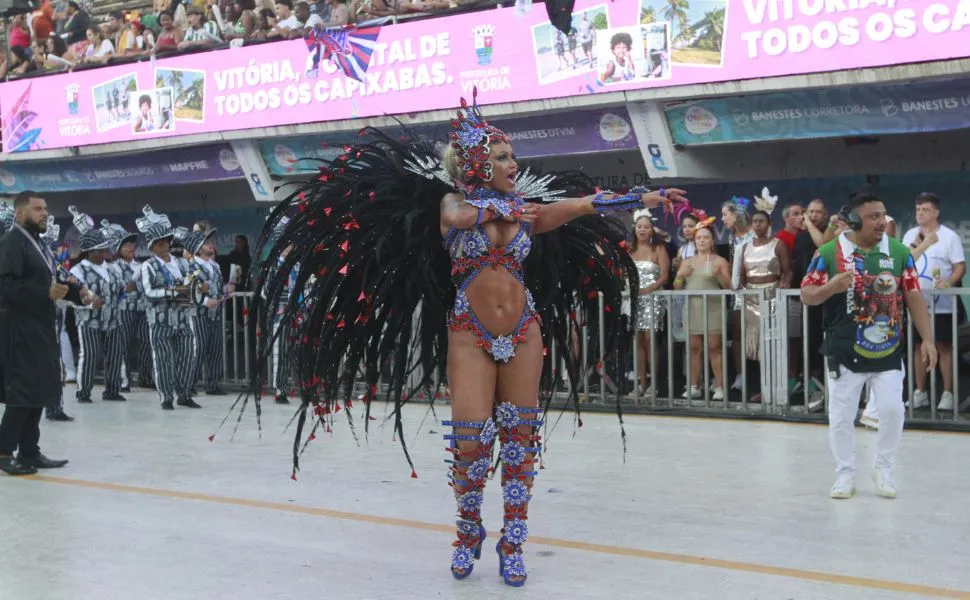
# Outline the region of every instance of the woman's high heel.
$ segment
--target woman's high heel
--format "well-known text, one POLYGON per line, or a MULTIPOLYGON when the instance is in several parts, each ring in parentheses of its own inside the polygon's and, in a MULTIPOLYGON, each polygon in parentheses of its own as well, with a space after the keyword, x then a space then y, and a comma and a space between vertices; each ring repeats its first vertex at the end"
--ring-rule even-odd
POLYGON ((458 520, 458 531, 459 539, 454 543, 456 547, 453 553, 451 569, 455 579, 461 580, 467 577, 473 572, 474 564, 473 560, 480 559, 483 544, 486 538, 486 530, 482 524, 466 520, 458 520), (473 540, 477 537, 477 543, 473 540))
POLYGON ((499 541, 496 547, 496 551, 498 555, 499 569, 499 576, 503 578, 505 584, 512 587, 523 587, 527 578, 527 574, 520 548, 517 548, 508 554, 503 554, 503 544, 505 544, 504 535, 499 541))

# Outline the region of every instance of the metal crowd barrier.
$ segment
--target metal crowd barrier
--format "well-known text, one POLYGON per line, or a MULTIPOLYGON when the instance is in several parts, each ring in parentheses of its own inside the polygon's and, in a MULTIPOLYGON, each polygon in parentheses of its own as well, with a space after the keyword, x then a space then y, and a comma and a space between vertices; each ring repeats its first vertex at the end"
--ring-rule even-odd
MULTIPOLYGON (((582 402, 592 407, 610 408, 618 392, 631 411, 718 416, 760 417, 789 420, 825 422, 828 407, 823 366, 820 373, 811 373, 811 355, 818 348, 809 348, 810 330, 820 329, 823 324, 810 321, 810 311, 800 303, 799 289, 745 290, 678 291, 658 290, 649 296, 663 307, 662 328, 647 332, 650 350, 649 372, 652 389, 649 394, 640 389, 638 368, 639 351, 634 315, 627 314, 625 344, 604 363, 586 359, 605 345, 605 315, 602 302, 595 323, 585 322, 571 336, 583 358, 583 364, 597 363, 597 367, 583 371, 577 392, 582 402), (701 360, 700 397, 684 397, 694 357, 689 350, 690 312, 685 309, 691 299, 699 299, 704 307, 701 360), (748 361, 744 347, 745 331, 750 317, 743 307, 746 297, 759 302, 759 361, 748 361), (731 390, 733 329, 729 319, 737 319, 741 334, 740 390, 731 390), (710 343, 712 336, 720 337, 723 399, 713 400, 716 385, 710 362, 710 343), (789 364, 789 340, 796 339, 800 345, 799 381, 790 389, 789 364), (706 302, 716 298, 719 313, 726 316, 719 332, 711 332, 706 302), (754 401, 749 378, 751 368, 756 368, 761 401, 754 401), (734 311, 736 299, 742 309, 734 311)), ((955 310, 948 320, 954 342, 949 366, 953 371, 953 409, 937 410, 940 387, 937 370, 927 376, 930 407, 914 408, 914 327, 907 311, 905 370, 907 374, 904 396, 907 402, 908 424, 970 431, 970 419, 964 419, 961 404, 959 368, 961 359, 959 315, 955 310)), ((244 322, 252 293, 234 293, 227 303, 224 313, 224 381, 232 386, 248 384, 256 344, 244 322)), ((570 393, 568 380, 559 375, 554 405, 566 401, 570 393)), ((933 298, 970 296, 970 289, 928 290, 933 298)), ((563 352, 553 344, 550 350, 557 373, 565 373, 563 352)), ((275 351, 266 366, 267 385, 275 386, 275 351)), ((929 302, 930 324, 936 333, 936 302, 929 302)))
POLYGON ((223 383, 234 386, 242 386, 247 385, 250 379, 252 364, 252 358, 255 352, 255 341, 252 337, 250 330, 246 325, 246 320, 251 300, 254 295, 250 292, 237 292, 230 295, 224 305, 223 316, 223 383))

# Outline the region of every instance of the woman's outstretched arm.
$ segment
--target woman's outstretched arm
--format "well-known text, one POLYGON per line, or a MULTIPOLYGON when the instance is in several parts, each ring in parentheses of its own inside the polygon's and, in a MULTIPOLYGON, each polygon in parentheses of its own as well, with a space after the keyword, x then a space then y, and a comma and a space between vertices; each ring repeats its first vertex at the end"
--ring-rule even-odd
POLYGON ((686 200, 684 190, 670 189, 639 193, 632 193, 623 195, 606 192, 581 198, 565 199, 540 206, 533 230, 534 234, 539 234, 554 230, 576 218, 604 212, 623 210, 632 210, 643 207, 653 208, 663 202, 678 202, 686 200))

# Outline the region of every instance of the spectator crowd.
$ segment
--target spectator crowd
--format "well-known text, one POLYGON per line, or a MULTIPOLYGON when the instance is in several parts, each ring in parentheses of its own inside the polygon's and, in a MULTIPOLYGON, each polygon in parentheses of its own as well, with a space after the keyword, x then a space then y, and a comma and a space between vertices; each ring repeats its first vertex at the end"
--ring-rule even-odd
POLYGON ((94 14, 95 8, 91 0, 46 0, 33 13, 19 14, 11 19, 7 42, 10 51, 0 56, 0 79, 136 60, 142 57, 161 56, 209 48, 302 38, 312 29, 341 28, 383 18, 425 15, 480 4, 479 0, 155 0, 151 11, 112 10, 101 23, 94 14))
MULTIPOLYGON (((665 233, 648 210, 634 214, 630 252, 640 274, 638 314, 628 315, 638 364, 633 364, 631 346, 606 373, 627 394, 638 384, 641 396, 667 396, 666 363, 673 360, 677 394, 683 389, 683 399, 741 400, 742 390, 748 389, 748 402, 761 402, 759 388, 761 353, 761 296, 770 299, 782 288, 798 289, 818 248, 850 229, 842 211, 832 214, 823 199, 780 205, 782 226, 772 232, 772 217, 777 199, 766 190, 753 201, 736 197, 723 204, 719 219, 696 209, 683 217, 677 236, 665 233), (698 294, 689 296, 650 296, 662 289, 676 289, 698 294), (744 296, 726 298, 704 295, 717 290, 744 291, 744 296), (683 350, 665 354, 668 343, 683 350), (713 376, 705 387, 704 370, 713 376), (690 373, 685 373, 689 354, 690 373)), ((895 221, 887 215, 886 235, 899 239, 909 248, 932 316, 940 360, 937 369, 943 387, 931 398, 926 369, 919 361, 919 336, 915 334, 914 395, 908 404, 917 411, 935 405, 938 411, 970 410, 970 397, 961 403, 955 397, 953 362, 954 345, 953 322, 961 329, 968 319, 962 303, 949 296, 936 296, 932 290, 960 287, 966 271, 962 239, 941 221, 941 200, 928 192, 914 199, 916 227, 897 233, 895 221)), ((807 386, 811 410, 821 410, 823 393, 822 316, 820 307, 804 308, 797 296, 788 300, 788 389, 797 398, 807 386), (803 311, 807 313, 808 339, 803 339, 803 311)), ((594 392, 600 387, 599 377, 593 373, 594 392)))

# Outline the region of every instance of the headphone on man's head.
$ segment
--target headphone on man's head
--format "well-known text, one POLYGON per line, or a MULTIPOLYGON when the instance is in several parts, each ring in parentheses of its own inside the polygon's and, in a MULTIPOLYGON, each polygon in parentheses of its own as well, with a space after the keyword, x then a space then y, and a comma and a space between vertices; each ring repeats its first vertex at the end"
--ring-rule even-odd
POLYGON ((857 211, 851 209, 849 205, 844 205, 839 211, 838 215, 841 220, 848 224, 849 228, 853 231, 859 231, 862 227, 862 221, 857 211))

